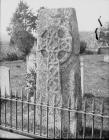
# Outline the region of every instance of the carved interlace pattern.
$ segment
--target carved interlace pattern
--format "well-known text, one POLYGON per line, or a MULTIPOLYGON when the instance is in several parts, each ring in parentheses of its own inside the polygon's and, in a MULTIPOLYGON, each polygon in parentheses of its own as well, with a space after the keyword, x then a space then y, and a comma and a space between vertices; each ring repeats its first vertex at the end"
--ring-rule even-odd
POLYGON ((54 63, 56 63, 58 60, 61 64, 66 61, 70 55, 72 51, 72 38, 67 28, 67 31, 65 27, 50 26, 52 27, 50 27, 47 29, 45 29, 41 35, 41 44, 39 45, 39 49, 46 52, 48 55, 49 53, 49 62, 54 63))
POLYGON ((48 75, 47 84, 47 90, 50 96, 51 95, 55 94, 59 92, 60 92, 61 88, 60 90, 60 65, 62 64, 69 58, 72 51, 72 38, 68 30, 68 28, 66 29, 65 27, 61 26, 50 26, 42 32, 41 37, 41 44, 39 44, 38 48, 41 52, 44 58, 45 57, 47 60, 48 75))

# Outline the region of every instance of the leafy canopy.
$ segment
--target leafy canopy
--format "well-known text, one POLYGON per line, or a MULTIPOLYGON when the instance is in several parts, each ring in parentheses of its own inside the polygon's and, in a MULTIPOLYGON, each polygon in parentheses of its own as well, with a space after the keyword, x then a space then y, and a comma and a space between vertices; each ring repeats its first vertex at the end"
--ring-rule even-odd
POLYGON ((19 3, 17 8, 16 9, 15 13, 14 13, 10 23, 9 26, 8 28, 7 26, 7 30, 9 34, 10 35, 11 35, 15 32, 24 30, 29 32, 33 32, 31 31, 36 29, 36 27, 37 23, 36 25, 37 16, 33 14, 31 10, 30 10, 28 5, 22 1, 19 2, 21 3, 19 3))
POLYGON ((28 5, 22 1, 20 1, 17 8, 16 8, 15 12, 12 17, 10 22, 9 27, 7 27, 8 34, 11 36, 10 42, 10 46, 13 46, 19 48, 20 51, 27 55, 32 47, 34 43, 34 38, 32 34, 32 31, 36 30, 37 22, 37 15, 36 15, 30 10, 28 5))

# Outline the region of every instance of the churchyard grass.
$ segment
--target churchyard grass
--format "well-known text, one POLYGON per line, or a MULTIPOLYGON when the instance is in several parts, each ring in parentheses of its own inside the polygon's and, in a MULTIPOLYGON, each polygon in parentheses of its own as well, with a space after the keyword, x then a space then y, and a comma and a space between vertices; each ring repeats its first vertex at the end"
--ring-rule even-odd
MULTIPOLYGON (((109 67, 109 63, 103 62, 103 59, 104 55, 82 55, 79 57, 83 57, 84 69, 84 90, 86 94, 91 95, 103 97, 109 97, 109 67)), ((17 89, 25 86, 26 84, 26 62, 25 62, 21 60, 16 60, 18 61, 8 61, 0 62, 1 67, 2 66, 6 66, 10 68, 10 76, 11 88, 13 89, 17 89)))

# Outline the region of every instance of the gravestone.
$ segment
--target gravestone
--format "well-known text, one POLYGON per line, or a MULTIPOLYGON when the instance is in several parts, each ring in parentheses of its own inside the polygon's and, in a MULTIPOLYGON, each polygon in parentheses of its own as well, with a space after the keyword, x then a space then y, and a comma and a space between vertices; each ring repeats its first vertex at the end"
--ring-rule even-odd
POLYGON ((108 55, 104 55, 104 62, 105 62, 109 63, 109 53, 108 55))
POLYGON ((5 92, 6 92, 6 96, 10 96, 10 72, 9 68, 4 66, 0 66, 0 84, 1 96, 5 97, 3 96, 5 96, 5 92))
MULTIPOLYGON (((36 102, 39 103, 47 104, 48 99, 49 101, 49 105, 54 106, 61 106, 67 108, 69 107, 69 103, 71 100, 71 108, 75 109, 77 100, 77 104, 78 110, 81 110, 81 98, 82 100, 81 91, 81 82, 80 65, 79 54, 80 48, 80 44, 76 14, 75 9, 71 8, 60 8, 58 9, 41 9, 38 15, 38 27, 37 32, 38 36, 37 41, 36 58, 37 66, 37 77, 36 81, 37 85, 36 90, 36 102)), ((81 127, 81 114, 78 115, 78 126, 77 124, 76 117, 77 117, 75 112, 72 112, 70 116, 70 121, 69 118, 69 112, 67 111, 63 111, 60 113, 55 114, 59 120, 62 119, 62 131, 66 134, 70 128, 70 132, 74 135, 75 138, 76 133, 76 129, 82 128, 81 127), (71 122, 69 126, 69 121, 71 122)), ((53 117, 52 110, 53 109, 49 110, 49 118, 51 114, 51 120, 53 117)))

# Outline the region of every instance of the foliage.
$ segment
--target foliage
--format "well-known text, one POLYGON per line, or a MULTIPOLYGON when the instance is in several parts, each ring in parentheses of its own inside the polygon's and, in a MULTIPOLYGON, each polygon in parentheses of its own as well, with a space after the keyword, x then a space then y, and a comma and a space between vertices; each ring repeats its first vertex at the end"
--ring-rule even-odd
POLYGON ((84 53, 86 49, 87 45, 88 44, 84 41, 80 41, 80 54, 84 53))
POLYGON ((7 44, 2 44, 1 46, 0 57, 0 61, 9 61, 20 60, 24 60, 25 58, 25 57, 21 51, 17 48, 13 46, 9 47, 9 43, 7 44))
POLYGON ((7 53, 6 55, 2 55, 2 57, 0 57, 0 61, 10 61, 23 60, 25 61, 25 56, 21 55, 23 56, 20 56, 14 52, 12 53, 7 53))
POLYGON ((15 13, 14 13, 10 23, 9 26, 8 28, 7 26, 7 30, 10 36, 11 34, 11 37, 13 33, 19 31, 24 30, 30 32, 32 32, 32 30, 36 29, 36 24, 37 16, 34 15, 31 10, 30 10, 28 5, 22 1, 19 2, 21 3, 19 3, 17 8, 16 9, 15 13))
POLYGON ((86 50, 85 52, 87 55, 91 55, 95 53, 94 52, 90 50, 86 50))
POLYGON ((32 95, 33 97, 34 91, 36 91, 36 75, 37 77, 36 72, 34 69, 31 69, 29 74, 28 72, 26 76, 27 89, 31 97, 32 95))
POLYGON ((28 55, 28 54, 33 46, 34 44, 34 37, 32 36, 33 35, 26 31, 20 31, 18 32, 13 35, 13 40, 11 37, 10 43, 11 45, 15 45, 15 48, 17 45, 17 49, 18 47, 20 51, 23 52, 24 55, 28 55))
POLYGON ((19 48, 20 51, 24 53, 24 55, 27 55, 32 47, 34 42, 34 39, 32 33, 35 29, 36 31, 37 20, 37 16, 33 14, 31 10, 30 10, 28 5, 22 1, 19 2, 21 3, 19 3, 17 8, 14 14, 13 15, 13 16, 9 25, 9 27, 7 27, 8 34, 11 36, 10 42, 10 46, 14 46, 18 48, 19 48))
POLYGON ((10 53, 12 54, 7 53, 7 57, 4 59, 10 61, 18 60, 18 57, 16 53, 10 53))

